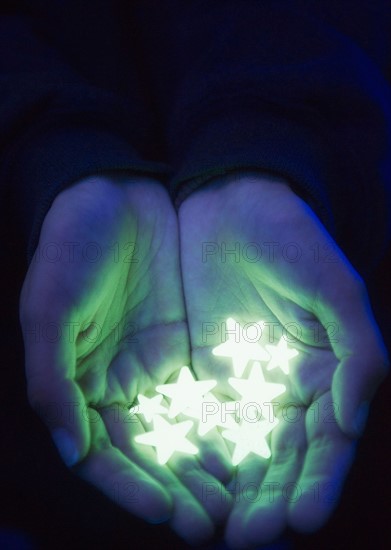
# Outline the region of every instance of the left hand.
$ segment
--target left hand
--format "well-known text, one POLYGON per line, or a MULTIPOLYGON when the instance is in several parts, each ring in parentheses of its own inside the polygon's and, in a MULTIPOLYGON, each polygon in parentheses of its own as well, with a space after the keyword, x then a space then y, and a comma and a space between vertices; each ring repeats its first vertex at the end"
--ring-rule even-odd
MULTIPOLYGON (((142 417, 128 414, 139 393, 149 396, 156 386, 176 377, 181 366, 189 363, 188 337, 180 274, 177 219, 168 194, 160 182, 145 177, 111 174, 85 178, 59 194, 45 217, 38 247, 25 279, 20 301, 21 323, 25 341, 26 373, 30 403, 47 425, 64 461, 76 473, 131 513, 151 522, 169 521, 172 528, 179 536, 192 543, 210 538, 216 523, 226 518, 230 508, 229 494, 222 505, 214 499, 202 500, 205 484, 222 487, 221 483, 203 467, 208 460, 200 444, 197 456, 175 453, 165 465, 158 465, 154 449, 134 443, 134 435, 153 430, 151 424, 142 417), (54 244, 58 253, 56 262, 41 251, 52 251, 54 244), (37 337, 37 326, 40 334, 48 326, 48 336, 37 337), (56 415, 49 414, 55 405, 56 415)), ((220 463, 219 475, 226 470, 220 463)))
POLYGON ((287 384, 288 391, 281 404, 292 402, 296 405, 297 422, 287 420, 293 411, 283 407, 279 409, 280 422, 271 435, 271 458, 267 460, 251 454, 239 465, 235 481, 236 503, 228 521, 226 536, 229 545, 244 548, 274 540, 288 526, 299 531, 314 531, 325 523, 336 505, 353 458, 357 439, 362 432, 369 403, 387 371, 387 354, 372 312, 363 282, 311 209, 285 183, 260 174, 256 176, 225 177, 194 193, 181 204, 179 212, 182 276, 192 351, 192 365, 199 378, 216 377, 221 382, 222 393, 232 400, 239 396, 227 383, 228 376, 233 376, 225 361, 212 355, 211 350, 226 339, 222 329, 227 318, 232 317, 242 325, 263 320, 274 326, 277 338, 285 333, 300 354, 291 361, 290 375, 286 376, 278 369, 268 372, 263 364, 266 380, 287 384), (246 486, 259 489, 251 497, 242 492, 246 486), (215 335, 206 337, 205 327, 216 327, 215 335), (275 490, 270 499, 270 492, 274 485, 275 490), (258 249, 259 257, 253 261, 258 249))

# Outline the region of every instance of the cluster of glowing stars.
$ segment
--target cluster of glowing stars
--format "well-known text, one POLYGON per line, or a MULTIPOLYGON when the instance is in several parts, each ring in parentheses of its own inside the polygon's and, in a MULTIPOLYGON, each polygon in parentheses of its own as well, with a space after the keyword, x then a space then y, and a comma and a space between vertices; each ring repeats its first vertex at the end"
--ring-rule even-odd
POLYGON ((158 463, 164 465, 176 451, 192 455, 198 454, 198 448, 189 440, 188 435, 197 421, 197 435, 202 437, 213 429, 220 429, 222 437, 234 444, 232 459, 233 465, 237 465, 251 453, 267 459, 272 455, 266 438, 279 422, 274 413, 274 408, 269 406, 267 415, 263 413, 260 418, 249 421, 240 413, 250 404, 271 404, 287 390, 285 384, 266 382, 261 362, 265 363, 265 369, 269 371, 279 368, 285 375, 289 375, 289 361, 298 354, 297 350, 288 347, 286 339, 282 337, 276 345, 262 345, 258 342, 250 342, 238 337, 235 328, 238 324, 233 318, 227 320, 228 340, 214 348, 211 352, 216 356, 231 359, 235 377, 228 377, 229 384, 240 396, 236 402, 221 402, 211 391, 217 387, 217 380, 196 380, 189 367, 183 365, 176 382, 156 386, 157 395, 150 397, 139 394, 137 404, 130 409, 130 414, 142 415, 145 423, 152 424, 153 430, 135 436, 136 443, 155 447, 158 463), (179 414, 195 420, 169 421, 177 419, 179 414), (162 402, 165 396, 171 401, 167 406, 162 402), (248 377, 242 377, 250 363, 248 377))

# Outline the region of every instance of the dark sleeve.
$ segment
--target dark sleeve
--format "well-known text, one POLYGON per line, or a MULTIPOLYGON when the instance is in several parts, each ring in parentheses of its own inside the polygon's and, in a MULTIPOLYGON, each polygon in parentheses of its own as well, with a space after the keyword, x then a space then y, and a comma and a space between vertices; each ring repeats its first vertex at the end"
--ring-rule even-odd
POLYGON ((42 222, 55 196, 62 190, 82 177, 110 170, 125 170, 140 174, 164 177, 168 168, 155 155, 149 137, 153 131, 153 118, 143 99, 143 93, 124 35, 125 30, 131 34, 131 25, 122 19, 126 14, 117 11, 116 3, 97 1, 92 10, 89 2, 50 0, 24 3, 23 7, 0 8, 0 188, 3 199, 16 209, 28 246, 28 256, 30 260, 36 247, 42 222))
POLYGON ((176 174, 170 185, 177 205, 212 177, 232 171, 250 168, 285 177, 297 193, 309 203, 356 267, 363 271, 375 263, 386 247, 390 234, 390 136, 391 132, 390 85, 385 73, 390 67, 390 15, 389 2, 378 0, 374 2, 282 0, 278 2, 225 0, 180 2, 139 2, 137 14, 141 38, 149 58, 149 70, 152 87, 158 93, 169 157, 176 174))

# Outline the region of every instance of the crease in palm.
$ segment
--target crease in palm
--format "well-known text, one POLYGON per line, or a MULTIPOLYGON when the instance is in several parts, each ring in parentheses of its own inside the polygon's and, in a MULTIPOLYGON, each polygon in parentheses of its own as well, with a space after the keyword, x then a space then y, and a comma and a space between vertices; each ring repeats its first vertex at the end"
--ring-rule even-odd
MULTIPOLYGON (((216 525, 226 523, 226 538, 232 546, 244 547, 274 539, 289 525, 300 530, 315 529, 324 523, 334 507, 354 454, 355 442, 341 430, 337 411, 333 409, 332 380, 344 347, 329 341, 324 319, 318 315, 322 274, 306 262, 222 262, 218 255, 202 261, 203 243, 281 241, 291 237, 283 232, 290 219, 284 210, 292 198, 279 186, 273 191, 267 183, 255 202, 244 199, 249 193, 232 192, 232 187, 198 193, 183 204, 177 216, 163 187, 151 180, 128 184, 116 180, 114 205, 98 201, 92 217, 89 213, 93 183, 88 181, 80 193, 70 190, 65 205, 70 204, 68 224, 58 229, 58 215, 64 215, 64 202, 59 201, 45 221, 40 240, 98 242, 103 254, 97 263, 80 258, 72 265, 45 264, 29 270, 22 301, 27 312, 33 308, 33 297, 45 287, 47 302, 42 309, 45 315, 60 294, 66 296, 51 315, 83 328, 74 342, 63 343, 54 353, 71 358, 60 375, 80 391, 87 410, 82 431, 84 454, 75 471, 132 513, 153 522, 167 520, 178 535, 192 543, 212 537, 216 525), (288 376, 263 370, 269 381, 283 382, 288 388, 277 414, 281 420, 268 439, 273 455, 267 460, 251 454, 235 470, 231 464, 232 447, 215 427, 204 439, 192 432, 200 451, 196 456, 176 454, 163 466, 157 464, 154 449, 135 444, 135 436, 150 431, 152 424, 128 414, 138 395, 155 395, 156 386, 176 379, 183 364, 191 367, 196 379, 217 379, 219 386, 213 393, 224 400, 238 400, 238 393, 226 382, 233 374, 229 364, 211 354, 214 347, 223 341, 222 325, 229 316, 244 324, 264 320, 280 330, 291 321, 301 327, 301 334, 293 344, 300 352, 288 376), (299 413, 296 422, 287 421, 283 414, 286 403, 293 403, 299 413), (262 487, 280 486, 271 499, 262 498, 262 487), (301 493, 299 499, 289 499, 283 491, 288 485, 301 493), (208 323, 218 328, 211 338, 205 340, 205 327, 208 323), (255 489, 257 498, 247 498, 244 487, 255 489), (113 242, 124 253, 113 259, 113 242), (274 217, 264 209, 267 203, 274 212, 274 217), (314 328, 320 336, 314 343, 314 328), (129 242, 134 253, 129 255, 129 242)), ((292 209, 305 220, 304 228, 297 224, 296 240, 305 242, 312 224, 294 200, 292 209)), ((37 367, 33 359, 27 367, 27 378, 37 367)), ((30 394, 40 393, 39 383, 34 383, 30 394)), ((113 186, 102 185, 104 197, 113 186)), ((254 181, 244 187, 253 191, 254 181)))

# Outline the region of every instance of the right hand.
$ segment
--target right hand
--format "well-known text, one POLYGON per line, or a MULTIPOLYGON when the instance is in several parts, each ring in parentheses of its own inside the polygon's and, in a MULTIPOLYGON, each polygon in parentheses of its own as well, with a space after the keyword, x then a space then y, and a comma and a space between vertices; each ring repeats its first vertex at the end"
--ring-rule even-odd
POLYGON ((165 189, 153 179, 116 175, 85 178, 58 195, 46 216, 42 227, 39 244, 25 279, 20 300, 20 314, 25 346, 26 371, 30 403, 47 425, 65 463, 77 473, 130 512, 150 522, 168 521, 178 535, 193 543, 209 537, 213 531, 213 524, 226 518, 230 507, 230 498, 220 499, 224 487, 203 465, 203 456, 186 456, 170 460, 164 467, 157 464, 152 448, 134 444, 132 435, 144 431, 143 423, 127 412, 139 393, 147 393, 176 375, 181 366, 191 364, 180 273, 176 216, 165 189), (220 488, 215 497, 203 498, 204 483, 212 483, 220 488))
MULTIPOLYGON (((212 377, 219 380, 225 400, 237 400, 239 394, 226 381, 232 373, 230 360, 213 357, 212 349, 227 339, 225 321, 231 316, 242 325, 251 325, 263 320, 267 323, 262 335, 264 344, 277 344, 282 335, 301 353, 293 362, 288 377, 278 368, 265 374, 265 380, 286 384, 287 391, 278 401, 280 422, 270 436, 272 457, 267 460, 250 453, 238 467, 235 480, 235 504, 227 524, 226 539, 235 548, 249 548, 272 541, 288 526, 298 531, 315 531, 325 524, 336 505, 355 452, 356 442, 364 427, 364 413, 388 370, 388 358, 380 332, 372 313, 365 287, 360 278, 311 209, 292 190, 287 182, 263 174, 242 173, 219 178, 186 198, 179 210, 182 276, 192 351, 192 365, 199 378, 212 377), (330 263, 313 257, 314 244, 323 253, 333 251, 330 263), (283 405, 294 404, 297 417, 294 421, 286 420, 283 405), (281 488, 296 486, 299 496, 289 501, 281 488), (246 487, 257 488, 256 494, 247 498, 246 487), (270 486, 277 487, 274 497, 266 496, 270 486), (282 254, 291 246, 296 257, 282 254), (274 245, 271 255, 266 245, 274 245), (338 337, 328 331, 328 327, 337 332, 338 337)), ((234 338, 247 338, 239 331, 234 338)))

